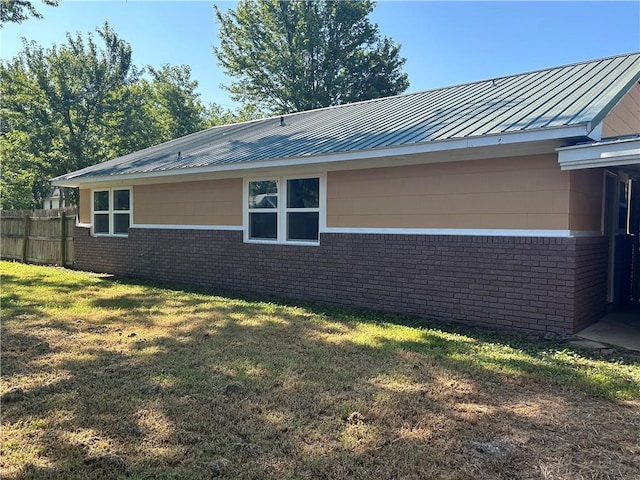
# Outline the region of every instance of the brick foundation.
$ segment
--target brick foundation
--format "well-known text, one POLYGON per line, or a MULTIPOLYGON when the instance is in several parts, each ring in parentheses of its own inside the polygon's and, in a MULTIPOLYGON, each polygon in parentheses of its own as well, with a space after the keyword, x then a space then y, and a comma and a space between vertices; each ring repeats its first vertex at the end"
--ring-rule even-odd
POLYGON ((357 307, 444 319, 501 329, 542 332, 571 333, 594 321, 604 313, 606 297, 606 238, 543 238, 347 234, 323 234, 320 246, 273 245, 243 243, 241 231, 132 229, 128 238, 91 237, 87 228, 76 227, 75 236, 76 268, 202 286, 211 289, 357 307))

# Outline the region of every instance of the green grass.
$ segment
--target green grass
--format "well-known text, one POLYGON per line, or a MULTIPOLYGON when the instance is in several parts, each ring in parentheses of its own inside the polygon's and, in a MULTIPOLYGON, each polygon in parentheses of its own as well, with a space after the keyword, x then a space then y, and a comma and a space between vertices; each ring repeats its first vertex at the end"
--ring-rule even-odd
POLYGON ((0 477, 8 479, 37 478, 347 478, 630 478, 637 473, 640 431, 640 370, 638 354, 620 351, 606 358, 552 342, 526 342, 520 337, 419 321, 415 319, 310 306, 302 307, 182 291, 80 272, 2 262, 2 430, 0 434, 0 477))

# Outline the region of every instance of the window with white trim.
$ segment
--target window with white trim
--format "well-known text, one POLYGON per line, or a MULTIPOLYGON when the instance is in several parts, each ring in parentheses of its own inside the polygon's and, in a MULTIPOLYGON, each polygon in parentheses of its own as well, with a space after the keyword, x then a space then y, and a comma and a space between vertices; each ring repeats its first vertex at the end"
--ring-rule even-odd
POLYGON ((306 243, 315 244, 319 243, 321 192, 321 179, 317 176, 310 177, 280 178, 247 181, 246 194, 246 240, 251 241, 277 242, 284 243, 306 243))
POLYGON ((249 195, 248 202, 249 222, 248 226, 249 232, 249 239, 256 240, 278 240, 278 180, 265 180, 263 181, 253 181, 248 183, 248 189, 249 195))
POLYGON ((286 183, 287 201, 285 210, 286 212, 286 241, 319 241, 319 178, 304 178, 302 179, 288 179, 286 183))
POLYGON ((93 190, 92 219, 92 227, 94 235, 108 235, 127 236, 131 222, 131 188, 115 189, 93 190))

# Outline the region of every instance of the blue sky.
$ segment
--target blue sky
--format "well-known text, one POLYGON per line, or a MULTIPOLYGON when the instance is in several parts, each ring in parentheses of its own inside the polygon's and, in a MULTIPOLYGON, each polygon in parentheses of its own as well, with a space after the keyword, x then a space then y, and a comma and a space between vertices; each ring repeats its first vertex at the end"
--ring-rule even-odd
MULTIPOLYGON (((404 69, 409 75, 411 92, 497 77, 543 68, 640 50, 640 1, 616 2, 541 1, 535 2, 440 2, 381 0, 371 16, 372 21, 378 24, 382 34, 402 44, 401 54, 408 59, 404 69)), ((211 48, 217 41, 217 27, 212 6, 215 2, 221 9, 232 8, 236 2, 212 1, 83 1, 61 0, 58 7, 38 6, 45 19, 31 19, 19 25, 9 24, 0 29, 2 59, 11 58, 22 49, 21 36, 46 46, 65 43, 65 32, 89 32, 108 21, 118 35, 132 45, 133 60, 136 65, 187 64, 192 68, 192 77, 198 81, 203 101, 218 103, 228 107, 234 105, 219 84, 230 82, 216 62, 211 48)))

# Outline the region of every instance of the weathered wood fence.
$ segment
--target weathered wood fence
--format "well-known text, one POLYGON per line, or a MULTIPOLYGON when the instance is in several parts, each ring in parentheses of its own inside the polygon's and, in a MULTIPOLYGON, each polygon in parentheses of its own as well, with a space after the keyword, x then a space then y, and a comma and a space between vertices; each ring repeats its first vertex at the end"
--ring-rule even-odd
POLYGON ((27 263, 54 264, 65 266, 71 266, 74 262, 74 249, 73 234, 76 221, 76 209, 65 208, 56 210, 14 211, 2 211, 0 215, 0 256, 4 259, 12 259, 27 263))

